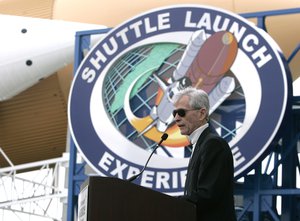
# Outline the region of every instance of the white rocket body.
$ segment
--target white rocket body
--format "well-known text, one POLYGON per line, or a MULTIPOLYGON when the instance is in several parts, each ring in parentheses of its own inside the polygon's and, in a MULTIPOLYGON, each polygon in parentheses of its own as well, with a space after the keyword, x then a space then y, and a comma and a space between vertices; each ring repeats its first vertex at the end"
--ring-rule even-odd
MULTIPOLYGON (((106 29, 106 26, 71 22, 57 20, 43 19, 5 15, 0 15, 0 26, 2 30, 0 37, 0 101, 7 100, 37 83, 39 80, 49 76, 65 66, 73 62, 74 58, 75 35, 77 31, 106 29)), ((91 42, 91 46, 98 41, 105 35, 92 35, 91 42)))

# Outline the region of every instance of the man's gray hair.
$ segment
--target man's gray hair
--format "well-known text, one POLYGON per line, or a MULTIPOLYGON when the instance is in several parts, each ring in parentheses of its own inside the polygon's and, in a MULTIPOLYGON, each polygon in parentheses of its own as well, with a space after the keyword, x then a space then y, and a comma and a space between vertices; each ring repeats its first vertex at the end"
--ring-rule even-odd
POLYGON ((173 103, 175 103, 184 96, 188 96, 190 98, 189 100, 189 104, 191 108, 196 109, 205 108, 207 111, 207 117, 208 119, 209 109, 210 108, 208 94, 204 91, 200 89, 197 89, 192 87, 188 87, 182 90, 181 90, 173 96, 173 103))

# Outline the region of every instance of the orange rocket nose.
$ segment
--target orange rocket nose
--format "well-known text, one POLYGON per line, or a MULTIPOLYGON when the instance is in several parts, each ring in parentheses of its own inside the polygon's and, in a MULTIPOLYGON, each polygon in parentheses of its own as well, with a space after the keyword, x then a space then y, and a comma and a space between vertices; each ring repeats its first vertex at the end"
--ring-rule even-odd
POLYGON ((200 88, 209 93, 216 85, 220 80, 230 69, 236 57, 238 49, 237 41, 232 33, 225 31, 220 31, 210 36, 203 44, 190 66, 187 72, 187 76, 191 79, 194 87, 200 88))
POLYGON ((224 34, 222 38, 222 41, 224 45, 228 45, 231 44, 234 38, 233 34, 229 32, 228 32, 224 33, 224 34))

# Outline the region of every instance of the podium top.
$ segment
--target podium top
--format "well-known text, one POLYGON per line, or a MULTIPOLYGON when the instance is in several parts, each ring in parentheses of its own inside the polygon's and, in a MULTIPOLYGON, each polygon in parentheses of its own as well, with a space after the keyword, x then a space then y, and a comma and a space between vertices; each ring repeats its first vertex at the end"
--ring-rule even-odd
POLYGON ((134 220, 153 221, 166 220, 179 221, 196 220, 196 206, 190 203, 168 195, 120 179, 108 177, 89 177, 81 187, 82 190, 87 188, 88 192, 88 210, 88 221, 105 220, 134 220))

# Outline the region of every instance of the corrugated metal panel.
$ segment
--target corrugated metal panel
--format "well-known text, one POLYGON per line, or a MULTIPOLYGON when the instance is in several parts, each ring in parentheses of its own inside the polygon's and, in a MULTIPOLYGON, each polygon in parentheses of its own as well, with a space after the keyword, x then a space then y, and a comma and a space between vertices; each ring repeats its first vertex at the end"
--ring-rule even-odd
POLYGON ((53 13, 53 8, 54 0, 3 0, 5 1, 0 1, 0 13, 21 16, 25 16, 43 18, 52 18, 53 13))
MULTIPOLYGON (((57 75, 55 74, 17 96, 7 101, 0 103, 0 146, 15 165, 30 162, 48 159, 61 156, 66 147, 67 121, 67 106, 58 83, 57 75)), ((7 166, 7 165, 0 157, 0 167, 7 166)))
POLYGON ((53 6, 54 0, 7 0, 5 1, 0 1, 0 11, 3 15, 4 14, 33 17, 42 18, 52 18, 53 6))

